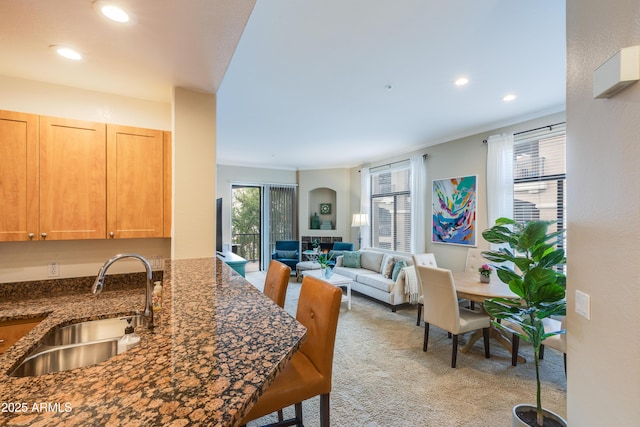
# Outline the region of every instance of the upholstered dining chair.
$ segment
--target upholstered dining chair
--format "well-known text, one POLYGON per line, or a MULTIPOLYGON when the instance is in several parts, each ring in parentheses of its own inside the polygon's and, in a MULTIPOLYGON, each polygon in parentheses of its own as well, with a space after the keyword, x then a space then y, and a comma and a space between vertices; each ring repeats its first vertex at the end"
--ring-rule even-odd
POLYGON ((291 405, 295 405, 295 418, 278 423, 279 426, 302 425, 302 401, 320 395, 320 426, 330 427, 330 411, 329 398, 332 387, 332 370, 335 340, 342 293, 341 289, 314 277, 306 276, 303 280, 295 318, 307 328, 307 336, 300 349, 260 397, 242 421, 241 425, 291 405))
MULTIPOLYGON (((468 248, 466 260, 465 265, 465 272, 470 273, 479 274, 478 269, 484 264, 488 262, 482 255, 483 249, 477 248, 468 248)), ((469 308, 473 311, 475 308, 475 304, 473 301, 469 301, 469 308)))
POLYGON ((282 308, 284 308, 285 299, 291 271, 290 267, 276 260, 271 260, 267 272, 265 280, 263 293, 282 308))
MULTIPOLYGON (((437 267, 435 256, 433 253, 424 253, 420 254, 416 254, 412 255, 413 261, 416 268, 421 265, 424 266, 437 267)), ((420 326, 420 323, 422 315, 422 311, 424 303, 424 298, 422 292, 422 286, 420 276, 419 274, 416 274, 418 279, 419 295, 417 317, 416 326, 420 326)))
POLYGON ((451 367, 456 368, 458 340, 459 334, 481 329, 483 330, 485 357, 490 358, 489 338, 490 316, 459 307, 453 276, 451 270, 420 265, 416 267, 422 287, 424 299, 424 317, 425 327, 423 351, 427 351, 430 324, 436 326, 452 334, 453 338, 451 367))
MULTIPOLYGON (((566 334, 557 334, 542 341, 540 350, 539 359, 544 359, 544 348, 549 347, 563 353, 564 370, 566 376, 566 334)), ((566 315, 559 320, 552 318, 546 318, 542 321, 545 332, 566 329, 566 315)), ((514 334, 512 336, 512 365, 517 367, 518 352, 520 339, 518 335, 514 334)), ((520 326, 506 320, 502 322, 509 328, 521 333, 523 332, 520 326)))

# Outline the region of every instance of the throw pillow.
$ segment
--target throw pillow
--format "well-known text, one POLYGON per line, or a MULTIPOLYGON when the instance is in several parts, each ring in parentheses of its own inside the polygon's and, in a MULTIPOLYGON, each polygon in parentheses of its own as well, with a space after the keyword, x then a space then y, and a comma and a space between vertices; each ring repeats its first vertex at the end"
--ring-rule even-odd
POLYGON ((289 258, 291 259, 296 257, 296 255, 297 251, 293 250, 289 251, 281 250, 277 250, 279 251, 276 251, 278 259, 279 258, 289 258))
POLYGON ((360 259, 360 255, 362 254, 358 251, 344 251, 343 254, 343 265, 344 267, 353 268, 361 268, 360 259))
POLYGON ((406 261, 402 260, 396 262, 393 268, 393 273, 392 271, 391 279, 395 281, 397 280, 398 276, 402 270, 404 268, 407 266, 406 261))
POLYGON ((343 251, 335 250, 330 250, 329 253, 329 255, 332 260, 336 260, 338 256, 339 256, 343 255, 343 251))
POLYGON ((385 278, 390 279, 392 278, 392 273, 395 263, 395 258, 391 255, 386 255, 384 256, 382 264, 381 273, 385 278))

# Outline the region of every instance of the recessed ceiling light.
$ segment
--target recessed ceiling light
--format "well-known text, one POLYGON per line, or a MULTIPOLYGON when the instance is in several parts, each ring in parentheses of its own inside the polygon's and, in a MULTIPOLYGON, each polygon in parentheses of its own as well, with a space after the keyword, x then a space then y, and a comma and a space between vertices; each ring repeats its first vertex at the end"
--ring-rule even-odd
POLYGON ((509 95, 504 96, 503 101, 510 102, 508 101, 512 101, 516 99, 516 96, 512 94, 507 94, 509 95))
POLYGON ((59 55, 72 60, 80 60, 82 59, 82 55, 78 52, 68 47, 54 45, 49 47, 59 54, 59 55))
POLYGON ((135 23, 135 16, 128 12, 122 7, 115 2, 104 0, 96 0, 93 4, 93 8, 98 12, 109 19, 115 22, 122 23, 135 23))
POLYGON ((464 77, 460 77, 455 81, 455 85, 460 86, 462 86, 468 84, 469 81, 468 78, 464 77))

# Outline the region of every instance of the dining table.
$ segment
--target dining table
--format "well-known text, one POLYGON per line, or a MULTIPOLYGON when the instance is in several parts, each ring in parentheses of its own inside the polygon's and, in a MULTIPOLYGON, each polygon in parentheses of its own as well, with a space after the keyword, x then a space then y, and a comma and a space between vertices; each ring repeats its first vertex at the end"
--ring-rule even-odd
MULTIPOLYGON (((508 285, 502 282, 496 274, 491 274, 489 283, 480 282, 480 275, 476 272, 454 272, 453 277, 458 298, 465 299, 477 303, 483 303, 486 299, 495 298, 509 298, 516 299, 520 297, 511 291, 508 285)), ((490 336, 511 353, 512 349, 511 339, 502 331, 492 325, 490 331, 490 336)), ((478 330, 472 335, 467 343, 462 347, 461 352, 467 352, 475 343, 478 339, 482 338, 482 330, 478 330)), ((518 361, 522 363, 526 362, 526 358, 518 354, 518 361)))

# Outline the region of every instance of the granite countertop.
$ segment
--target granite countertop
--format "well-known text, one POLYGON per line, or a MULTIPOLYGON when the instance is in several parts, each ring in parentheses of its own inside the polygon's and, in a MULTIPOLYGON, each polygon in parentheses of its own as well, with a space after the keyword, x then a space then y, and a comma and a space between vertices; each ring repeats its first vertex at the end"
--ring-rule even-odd
POLYGON ((210 259, 168 261, 163 282, 163 311, 156 329, 139 327, 135 330, 141 337, 140 345, 97 365, 33 377, 18 378, 7 375, 49 330, 80 321, 132 314, 144 305, 143 284, 140 289, 109 291, 107 281, 103 293, 97 297, 89 293, 36 298, 2 299, 0 303, 0 321, 48 315, 42 322, 0 357, 0 424, 20 426, 77 425, 177 426, 192 425, 235 426, 257 398, 300 346, 307 330, 219 259, 210 259))

